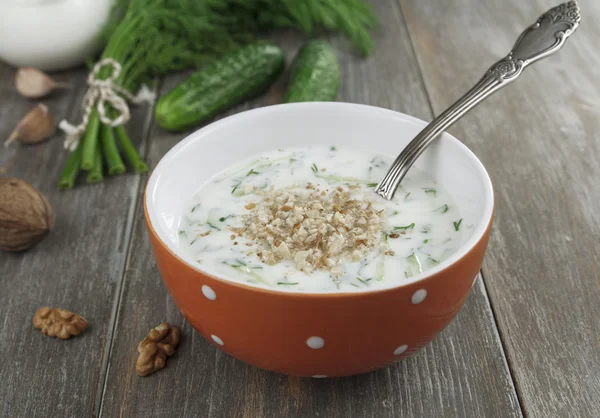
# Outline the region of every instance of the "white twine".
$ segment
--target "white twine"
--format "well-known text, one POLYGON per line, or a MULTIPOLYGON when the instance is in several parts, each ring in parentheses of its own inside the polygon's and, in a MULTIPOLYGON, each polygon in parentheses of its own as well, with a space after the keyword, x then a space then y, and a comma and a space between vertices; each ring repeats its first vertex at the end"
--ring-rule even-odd
POLYGON ((114 127, 124 124, 130 120, 130 113, 126 98, 130 103, 139 104, 145 102, 152 103, 155 99, 155 93, 143 84, 135 96, 116 84, 114 81, 120 74, 122 67, 117 61, 111 58, 105 58, 98 62, 94 67, 88 76, 87 83, 89 87, 83 98, 83 114, 81 123, 76 126, 70 124, 67 120, 63 120, 59 123, 59 127, 66 135, 64 146, 72 151, 75 150, 81 137, 84 133, 88 124, 94 105, 96 105, 100 121, 107 125, 114 127), (113 67, 112 75, 103 80, 97 78, 100 71, 105 65, 109 65, 113 67), (105 106, 107 104, 116 111, 116 116, 112 119, 106 115, 105 106))

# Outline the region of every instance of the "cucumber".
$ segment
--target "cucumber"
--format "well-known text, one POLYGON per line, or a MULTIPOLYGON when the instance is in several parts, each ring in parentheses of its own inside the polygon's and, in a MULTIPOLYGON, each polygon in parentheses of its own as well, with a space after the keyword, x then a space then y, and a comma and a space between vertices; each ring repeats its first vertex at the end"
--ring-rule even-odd
POLYGON ((309 42, 303 46, 292 64, 290 75, 290 81, 286 93, 284 102, 288 103, 295 102, 320 101, 334 101, 337 95, 340 83, 341 74, 339 65, 334 51, 325 41, 319 40, 315 40, 309 42))
POLYGON ((212 118, 219 113, 246 99, 256 95, 267 89, 277 78, 284 68, 285 64, 283 51, 275 45, 261 42, 248 45, 225 55, 207 66, 194 73, 172 90, 160 98, 155 108, 155 117, 159 126, 168 131, 181 131, 195 126, 212 118))

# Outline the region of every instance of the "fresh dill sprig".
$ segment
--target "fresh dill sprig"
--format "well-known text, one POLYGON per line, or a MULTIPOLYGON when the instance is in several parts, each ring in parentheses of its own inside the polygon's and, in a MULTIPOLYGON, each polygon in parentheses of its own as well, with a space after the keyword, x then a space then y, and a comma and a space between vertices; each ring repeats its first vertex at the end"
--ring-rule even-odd
POLYGON ((461 224, 463 219, 461 218, 459 221, 455 222, 453 222, 453 223, 455 230, 455 231, 459 231, 460 230, 460 226, 461 224))
POLYGON ((242 182, 241 180, 239 181, 235 184, 234 184, 232 189, 231 194, 234 194, 237 189, 238 189, 242 182))
POLYGON ((395 230, 401 230, 405 231, 410 229, 414 229, 414 228, 416 224, 414 222, 410 224, 405 226, 396 226, 392 228, 395 230))
POLYGON ((438 212, 442 214, 447 212, 449 210, 449 206, 446 204, 445 204, 440 207, 434 210, 434 212, 438 212))

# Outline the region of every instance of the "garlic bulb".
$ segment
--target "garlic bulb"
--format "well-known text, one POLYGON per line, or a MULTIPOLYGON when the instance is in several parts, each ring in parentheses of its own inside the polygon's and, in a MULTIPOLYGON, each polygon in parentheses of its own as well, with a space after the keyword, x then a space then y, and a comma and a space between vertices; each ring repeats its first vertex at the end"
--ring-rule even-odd
POLYGON ((38 143, 48 138, 54 132, 54 119, 52 115, 48 110, 47 106, 42 104, 38 104, 19 122, 5 143, 5 147, 9 146, 12 142, 17 141, 29 144, 38 143))
POLYGON ((22 95, 29 98, 40 98, 50 94, 54 89, 66 87, 66 84, 56 82, 45 73, 37 69, 30 67, 25 67, 18 70, 15 77, 16 89, 22 95))

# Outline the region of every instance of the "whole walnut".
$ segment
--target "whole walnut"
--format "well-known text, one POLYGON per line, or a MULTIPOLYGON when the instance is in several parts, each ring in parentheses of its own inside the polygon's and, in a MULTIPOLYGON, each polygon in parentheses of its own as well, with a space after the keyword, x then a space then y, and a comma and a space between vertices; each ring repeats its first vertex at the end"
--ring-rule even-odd
POLYGON ((20 251, 28 249, 42 240, 54 226, 54 216, 51 206, 39 190, 23 180, 12 178, 0 179, 0 250, 11 251, 20 251))

